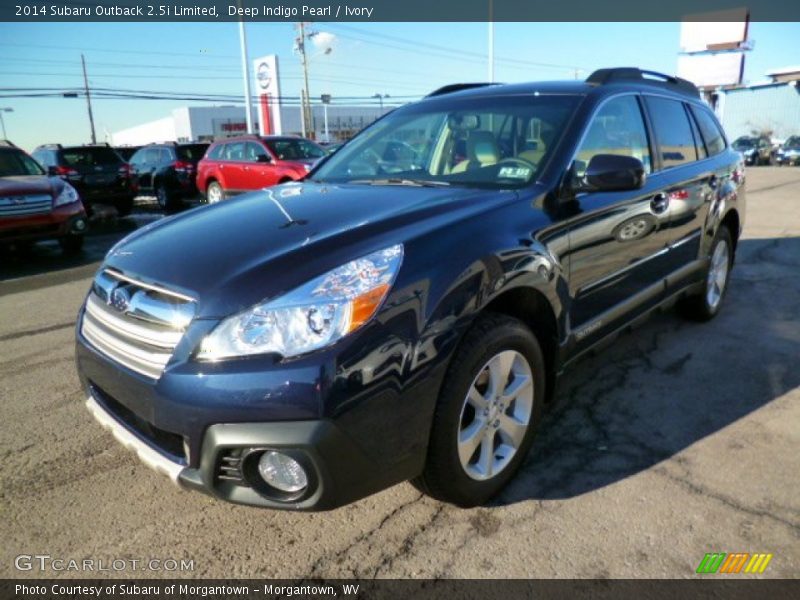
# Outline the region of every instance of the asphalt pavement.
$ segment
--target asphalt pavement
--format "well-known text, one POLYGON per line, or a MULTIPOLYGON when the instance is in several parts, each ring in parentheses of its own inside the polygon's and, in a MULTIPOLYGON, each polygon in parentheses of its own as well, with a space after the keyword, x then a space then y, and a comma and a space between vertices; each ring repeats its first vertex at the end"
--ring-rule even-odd
POLYGON ((138 461, 94 421, 85 410, 72 359, 75 315, 104 252, 128 231, 160 214, 141 210, 133 218, 96 227, 82 258, 61 259, 55 246, 42 245, 24 257, 13 253, 0 258, 0 577, 175 576, 175 571, 135 571, 132 562, 153 558, 193 561, 184 577, 615 577, 692 577, 705 552, 762 552, 774 555, 762 577, 797 577, 800 572, 800 177, 800 168, 760 167, 747 171, 748 207, 746 223, 723 312, 709 324, 686 323, 672 311, 660 314, 598 355, 583 360, 560 380, 556 401, 519 476, 492 505, 467 511, 426 498, 407 483, 332 512, 312 514, 271 511, 226 504, 201 494, 182 491, 138 461), (37 553, 64 559, 129 562, 120 571, 19 571, 14 558, 37 553))

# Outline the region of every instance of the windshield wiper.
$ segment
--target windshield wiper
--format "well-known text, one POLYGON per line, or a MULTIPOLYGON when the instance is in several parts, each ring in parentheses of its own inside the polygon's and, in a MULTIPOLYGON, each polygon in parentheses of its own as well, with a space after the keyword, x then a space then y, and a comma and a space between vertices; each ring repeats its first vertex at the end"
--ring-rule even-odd
POLYGON ((446 187, 450 186, 450 183, 442 181, 425 180, 417 179, 395 178, 386 178, 382 179, 372 179, 352 180, 347 183, 356 184, 381 185, 397 185, 406 186, 429 187, 446 187))

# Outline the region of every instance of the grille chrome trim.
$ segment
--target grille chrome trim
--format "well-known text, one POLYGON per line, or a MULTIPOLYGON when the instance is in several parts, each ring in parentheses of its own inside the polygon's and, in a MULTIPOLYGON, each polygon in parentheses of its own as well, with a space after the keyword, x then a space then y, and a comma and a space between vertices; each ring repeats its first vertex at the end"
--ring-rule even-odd
POLYGON ((90 395, 86 400, 85 405, 94 418, 106 429, 110 431, 115 438, 127 448, 134 451, 138 457, 144 464, 158 472, 167 475, 175 484, 180 485, 179 476, 184 466, 172 461, 141 440, 122 425, 98 403, 96 399, 90 395))
POLYGON ((96 295, 92 294, 87 300, 86 311, 91 317, 111 330, 116 331, 138 342, 173 350, 182 337, 183 331, 165 329, 161 331, 121 318, 119 312, 109 309, 107 305, 102 303, 96 295))
POLYGON ((80 332, 95 349, 110 359, 138 373, 155 380, 159 378, 168 364, 188 325, 194 316, 196 306, 194 302, 185 300, 186 296, 161 287, 142 283, 128 276, 122 276, 117 272, 106 269, 98 273, 86 302, 80 332))
POLYGON ((151 290, 189 302, 196 302, 196 298, 156 285, 143 282, 125 275, 113 269, 105 269, 104 273, 117 279, 131 283, 139 287, 151 290))
POLYGON ((25 195, 0 197, 0 217, 8 217, 23 216, 35 214, 45 214, 51 212, 53 203, 51 195, 41 194, 36 195, 25 195), (19 203, 16 201, 19 197, 23 201, 19 203))

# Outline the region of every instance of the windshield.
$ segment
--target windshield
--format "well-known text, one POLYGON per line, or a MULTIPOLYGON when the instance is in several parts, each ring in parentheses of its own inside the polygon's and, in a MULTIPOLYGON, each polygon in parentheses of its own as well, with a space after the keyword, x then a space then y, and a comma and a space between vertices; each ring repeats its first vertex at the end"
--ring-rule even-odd
POLYGON ((301 139, 282 139, 278 140, 266 140, 265 142, 269 149, 279 160, 293 160, 316 159, 326 155, 326 153, 322 148, 307 140, 301 139))
POLYGON ((0 177, 24 176, 29 175, 44 175, 45 173, 41 166, 34 160, 23 152, 16 150, 4 150, 0 152, 0 177))
POLYGON ((579 99, 576 95, 520 95, 516 96, 490 96, 455 100, 444 98, 440 101, 424 102, 393 112, 364 131, 330 157, 309 179, 318 181, 365 183, 375 184, 458 185, 498 188, 513 188, 527 185, 535 178, 559 139, 579 99))
POLYGON ((736 149, 750 148, 754 146, 754 140, 750 138, 739 138, 733 143, 733 147, 736 149))

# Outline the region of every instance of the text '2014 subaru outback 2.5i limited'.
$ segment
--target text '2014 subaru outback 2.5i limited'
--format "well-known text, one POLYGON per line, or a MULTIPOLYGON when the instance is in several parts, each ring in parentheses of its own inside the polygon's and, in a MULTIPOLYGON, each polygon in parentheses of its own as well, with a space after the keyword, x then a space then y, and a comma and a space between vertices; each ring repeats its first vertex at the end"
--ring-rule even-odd
POLYGON ((431 496, 466 507, 485 502, 508 482, 525 458, 558 375, 579 356, 653 310, 677 301, 685 314, 705 321, 720 310, 744 217, 743 169, 740 155, 731 149, 716 119, 687 81, 628 68, 597 71, 586 82, 448 86, 377 121, 314 169, 307 178, 190 211, 136 231, 111 250, 95 279, 77 323, 77 365, 92 414, 143 460, 182 484, 237 503, 312 511, 333 508, 410 478, 431 496))

